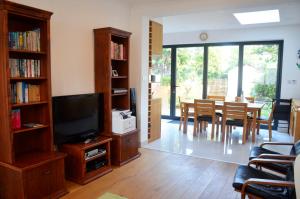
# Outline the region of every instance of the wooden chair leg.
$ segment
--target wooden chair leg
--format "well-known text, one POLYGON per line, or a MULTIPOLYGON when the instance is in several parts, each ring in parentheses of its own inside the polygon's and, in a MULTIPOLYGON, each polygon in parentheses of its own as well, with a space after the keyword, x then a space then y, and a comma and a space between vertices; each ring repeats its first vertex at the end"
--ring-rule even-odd
POLYGON ((197 129, 197 123, 198 123, 197 119, 194 118, 194 126, 193 133, 195 136, 197 129))
POLYGON ((213 140, 214 136, 214 131, 215 133, 214 129, 215 131, 215 119, 213 116, 212 122, 211 126, 212 124, 211 133, 211 140, 213 140))
POLYGON ((183 121, 183 117, 180 117, 179 132, 181 129, 183 121))
POLYGON ((268 123, 269 135, 269 141, 273 140, 272 139, 272 124, 270 123, 268 123))
POLYGON ((243 138, 242 143, 243 144, 247 143, 246 142, 246 139, 247 135, 246 137, 247 131, 247 123, 244 122, 243 129, 243 133, 242 140, 243 138))

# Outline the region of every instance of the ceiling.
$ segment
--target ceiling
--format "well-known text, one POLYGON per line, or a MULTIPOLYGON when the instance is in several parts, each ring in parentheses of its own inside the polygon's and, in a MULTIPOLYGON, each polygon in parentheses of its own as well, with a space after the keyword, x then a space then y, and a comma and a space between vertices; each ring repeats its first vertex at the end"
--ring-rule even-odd
POLYGON ((155 8, 163 7, 163 4, 169 5, 165 11, 165 16, 163 13, 157 20, 163 23, 164 29, 164 33, 183 32, 215 30, 232 29, 237 29, 259 27, 279 26, 300 24, 300 0, 187 0, 183 1, 173 0, 127 0, 132 6, 139 6, 150 7, 151 5, 155 8), (231 13, 266 10, 270 9, 279 9, 281 22, 275 23, 251 25, 242 26, 231 13), (182 7, 182 9, 186 9, 188 4, 195 7, 189 11, 180 11, 170 14, 170 11, 176 4, 182 7))

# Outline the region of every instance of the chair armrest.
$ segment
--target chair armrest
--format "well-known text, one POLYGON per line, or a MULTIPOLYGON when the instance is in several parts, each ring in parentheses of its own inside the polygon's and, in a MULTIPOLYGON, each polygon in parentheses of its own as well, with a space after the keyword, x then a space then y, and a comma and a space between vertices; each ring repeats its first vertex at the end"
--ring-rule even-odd
POLYGON ((248 185, 253 184, 269 185, 274 186, 289 187, 293 187, 295 186, 294 182, 290 181, 276 180, 263 179, 255 178, 251 178, 247 180, 246 180, 242 187, 241 193, 245 196, 245 191, 248 185))
POLYGON ((295 160, 296 158, 296 156, 290 155, 273 154, 272 154, 262 154, 257 157, 259 158, 274 159, 282 159, 291 160, 295 160))
POLYGON ((294 143, 284 142, 265 142, 261 144, 260 147, 263 147, 265 145, 294 145, 294 143))
POLYGON ((292 160, 288 160, 284 159, 286 160, 278 159, 265 159, 255 158, 251 160, 250 160, 248 164, 249 167, 252 164, 257 165, 265 163, 273 163, 288 164, 292 164, 295 162, 292 160))

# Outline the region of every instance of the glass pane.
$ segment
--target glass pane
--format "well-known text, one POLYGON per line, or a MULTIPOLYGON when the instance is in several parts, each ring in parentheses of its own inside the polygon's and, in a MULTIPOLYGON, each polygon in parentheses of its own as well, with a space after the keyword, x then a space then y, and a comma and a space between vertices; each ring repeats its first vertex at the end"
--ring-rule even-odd
POLYGON ((177 48, 177 52, 176 79, 176 87, 177 85, 176 92, 176 116, 180 116, 179 105, 179 99, 184 100, 193 101, 195 98, 200 99, 202 98, 203 86, 203 70, 204 48, 202 47, 188 47, 184 48, 177 48))
POLYGON ((208 95, 225 96, 227 100, 234 100, 237 94, 238 82, 238 66, 239 46, 215 46, 208 48, 208 84, 207 93, 208 95))
MULTIPOLYGON (((274 97, 275 99, 276 89, 277 73, 278 59, 279 45, 275 44, 270 45, 245 45, 244 48, 243 78, 243 88, 244 96, 254 96, 256 101, 265 101, 270 102, 274 97)), ((269 103, 263 108, 262 115, 268 116, 270 109, 271 103, 269 103)))
POLYGON ((154 56, 153 54, 152 61, 153 65, 152 66, 151 74, 155 76, 155 80, 154 81, 151 85, 152 85, 152 98, 161 98, 162 100, 162 115, 166 115, 169 116, 170 114, 170 99, 171 71, 171 49, 169 48, 164 48, 161 56, 154 56))

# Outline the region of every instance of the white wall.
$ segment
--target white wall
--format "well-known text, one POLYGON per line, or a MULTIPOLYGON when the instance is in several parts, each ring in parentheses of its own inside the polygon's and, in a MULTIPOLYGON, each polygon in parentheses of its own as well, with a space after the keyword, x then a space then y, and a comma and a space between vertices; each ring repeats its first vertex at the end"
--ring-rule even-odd
POLYGON ((130 9, 128 4, 122 0, 91 0, 87 1, 79 0, 12 0, 15 2, 31 6, 50 11, 54 13, 51 19, 51 60, 52 82, 52 96, 85 93, 90 93, 94 92, 94 58, 93 29, 109 26, 125 30, 129 30, 129 19, 130 9))
MULTIPOLYGON (((300 98, 300 92, 296 92, 300 90, 300 70, 297 68, 296 63, 297 52, 300 48, 300 25, 295 25, 291 26, 286 26, 266 28, 254 28, 250 29, 230 30, 219 30, 207 31, 209 37, 207 43, 225 42, 244 41, 253 41, 276 40, 284 40, 283 64, 282 69, 282 77, 281 94, 281 98, 300 98), (290 84, 291 80, 296 80, 296 84, 290 84)), ((199 37, 200 32, 183 32, 181 33, 174 33, 164 34, 164 45, 177 44, 189 44, 202 43, 199 37)))

